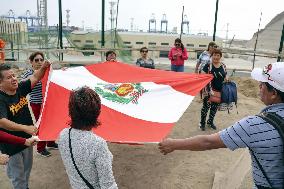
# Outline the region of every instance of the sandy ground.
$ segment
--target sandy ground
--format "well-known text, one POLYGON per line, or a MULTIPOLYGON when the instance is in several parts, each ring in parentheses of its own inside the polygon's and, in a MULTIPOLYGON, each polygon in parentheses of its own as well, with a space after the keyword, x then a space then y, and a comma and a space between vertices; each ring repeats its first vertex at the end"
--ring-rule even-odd
MULTIPOLYGON (((226 149, 221 149, 203 152, 177 151, 165 156, 159 153, 157 145, 153 144, 143 145, 133 145, 111 144, 110 142, 109 147, 114 156, 113 167, 114 175, 119 188, 130 189, 134 188, 137 189, 184 189, 188 188, 201 189, 208 189, 212 187, 215 171, 224 172, 239 158, 244 149, 238 150, 232 152, 226 149)), ((52 150, 52 157, 44 158, 34 153, 34 162, 30 180, 30 189, 66 189, 70 188, 69 182, 60 156, 58 150, 52 150)), ((242 77, 233 79, 238 83, 239 89, 238 115, 235 109, 229 114, 226 112, 218 112, 215 121, 219 131, 220 130, 229 126, 244 116, 256 114, 263 106, 261 102, 257 99, 258 84, 250 79, 242 77)), ((201 134, 210 134, 217 131, 207 128, 205 132, 200 131, 198 127, 201 105, 199 97, 197 96, 172 131, 169 136, 173 138, 181 138, 193 136, 201 134)), ((0 189, 10 189, 11 186, 2 165, 0 168, 0 189)), ((242 183, 242 188, 247 189, 252 187, 252 183, 251 179, 247 179, 243 185, 242 183)), ((250 178, 250 173, 247 177, 250 178)))

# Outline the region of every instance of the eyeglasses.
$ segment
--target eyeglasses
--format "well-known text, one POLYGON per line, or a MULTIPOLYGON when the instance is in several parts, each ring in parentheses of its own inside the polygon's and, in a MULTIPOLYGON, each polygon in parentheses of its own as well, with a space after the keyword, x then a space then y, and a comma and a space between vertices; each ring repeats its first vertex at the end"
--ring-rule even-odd
POLYGON ((42 61, 41 62, 45 60, 41 58, 38 58, 33 60, 36 62, 42 61))
POLYGON ((140 51, 143 53, 148 53, 148 51, 140 51))
POLYGON ((218 48, 218 46, 216 45, 214 45, 209 47, 218 48))
POLYGON ((180 46, 181 44, 180 43, 176 43, 175 46, 180 46))

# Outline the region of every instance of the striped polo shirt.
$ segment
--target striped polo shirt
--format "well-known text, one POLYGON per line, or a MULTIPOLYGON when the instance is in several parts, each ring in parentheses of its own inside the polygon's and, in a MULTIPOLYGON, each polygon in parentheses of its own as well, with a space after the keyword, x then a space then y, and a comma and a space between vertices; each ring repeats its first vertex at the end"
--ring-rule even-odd
MULTIPOLYGON (((33 91, 29 94, 30 96, 30 103, 41 104, 42 104, 43 97, 42 94, 42 84, 40 80, 34 87, 32 90, 33 91)), ((23 80, 26 79, 34 73, 34 70, 33 69, 29 69, 27 70, 21 75, 21 79, 23 80)))
MULTIPOLYGON (((282 189, 284 188, 284 181, 283 148, 283 143, 277 130, 271 125, 258 116, 249 116, 236 123, 232 126, 219 132, 220 137, 226 146, 228 148, 232 150, 248 147, 253 150, 255 155, 265 171, 271 183, 273 188, 282 189)), ((264 175, 263 175, 254 158, 250 152, 252 160, 252 168, 254 183, 261 186, 270 187, 264 175)), ((284 103, 279 103, 272 105, 268 106, 260 112, 275 112, 284 119, 284 103)))

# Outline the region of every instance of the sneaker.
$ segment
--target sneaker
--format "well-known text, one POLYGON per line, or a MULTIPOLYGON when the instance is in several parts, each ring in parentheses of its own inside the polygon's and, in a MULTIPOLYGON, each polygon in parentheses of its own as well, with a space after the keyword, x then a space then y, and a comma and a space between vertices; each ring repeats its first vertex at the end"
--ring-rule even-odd
POLYGON ((36 152, 43 157, 47 157, 51 156, 51 153, 45 149, 44 150, 40 152, 36 152))
POLYGON ((205 124, 201 123, 199 123, 199 128, 203 131, 205 131, 205 124))
POLYGON ((53 143, 55 144, 49 146, 47 145, 48 150, 49 149, 52 149, 57 150, 58 148, 58 144, 57 143, 53 143))
POLYGON ((213 124, 215 123, 208 123, 208 126, 213 129, 216 130, 218 128, 213 124))

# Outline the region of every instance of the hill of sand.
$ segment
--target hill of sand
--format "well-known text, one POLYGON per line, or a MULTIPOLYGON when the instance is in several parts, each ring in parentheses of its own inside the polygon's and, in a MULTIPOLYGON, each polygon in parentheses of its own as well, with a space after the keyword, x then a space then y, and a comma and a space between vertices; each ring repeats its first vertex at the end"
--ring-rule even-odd
MULTIPOLYGON (((280 43, 281 36, 283 27, 284 19, 284 11, 275 16, 265 27, 265 28, 260 30, 258 34, 257 49, 278 51, 280 43)), ((256 41, 257 33, 257 32, 253 35, 252 39, 247 42, 247 48, 252 48, 253 50, 256 41)))
MULTIPOLYGON (((165 156, 160 153, 156 144, 140 145, 131 145, 113 144, 109 143, 109 148, 113 154, 113 169, 115 178, 119 188, 126 189, 186 189, 190 188, 199 189, 207 189, 212 188, 215 172, 225 173, 238 160, 245 150, 243 149, 232 152, 227 149, 221 149, 203 152, 177 151, 165 156)), ((217 131, 207 128, 203 133, 198 127, 200 116, 201 103, 199 95, 196 97, 172 131, 169 136, 173 138, 183 138, 203 134, 210 134, 227 127, 243 117, 256 114, 264 106, 257 98, 258 88, 258 84, 250 79, 242 77, 243 78, 232 78, 238 83, 239 89, 238 115, 235 109, 229 114, 226 112, 218 112, 216 118, 217 131)), ((30 189, 66 189, 70 188, 69 181, 63 166, 61 158, 58 151, 52 150, 52 157, 44 158, 34 153, 34 162, 30 180, 30 189)), ((11 189, 11 187, 2 165, 0 172, 0 189, 11 189)), ((252 179, 248 179, 243 183, 241 188, 247 189, 252 187, 252 179)), ((245 175, 250 178, 250 173, 235 172, 236 177, 245 175)))

